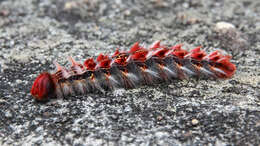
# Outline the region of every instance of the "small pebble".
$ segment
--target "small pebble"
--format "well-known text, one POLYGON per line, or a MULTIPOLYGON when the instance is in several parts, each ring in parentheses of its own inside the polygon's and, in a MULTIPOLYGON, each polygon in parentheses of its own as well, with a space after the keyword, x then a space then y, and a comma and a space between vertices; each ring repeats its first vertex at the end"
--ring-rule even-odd
POLYGON ((8 16, 10 13, 10 11, 6 10, 1 10, 0 12, 0 16, 8 16))
POLYGON ((66 2, 64 5, 64 10, 69 11, 74 8, 77 8, 78 6, 79 5, 75 2, 74 1, 70 2, 66 2))
POLYGON ((158 116, 157 119, 159 121, 160 121, 164 118, 162 116, 158 116))
POLYGON ((216 31, 225 29, 229 30, 227 29, 235 29, 235 26, 233 24, 226 22, 218 22, 215 27, 216 31))
POLYGON ((249 44, 250 44, 248 41, 247 35, 243 34, 237 29, 236 28, 233 24, 226 22, 218 22, 215 27, 215 30, 218 34, 218 38, 221 42, 222 47, 223 47, 232 51, 232 53, 234 56, 240 54, 244 53, 243 52, 242 50, 249 48, 249 44))
POLYGON ((16 81, 17 84, 21 84, 22 82, 22 80, 18 79, 16 81))
POLYGON ((192 121, 192 125, 194 125, 194 126, 198 124, 200 122, 196 119, 192 119, 191 123, 192 121))
POLYGON ((172 89, 176 88, 176 86, 175 86, 171 84, 167 86, 172 89))
POLYGON ((6 118, 11 118, 12 117, 12 113, 10 111, 6 111, 5 114, 6 118))

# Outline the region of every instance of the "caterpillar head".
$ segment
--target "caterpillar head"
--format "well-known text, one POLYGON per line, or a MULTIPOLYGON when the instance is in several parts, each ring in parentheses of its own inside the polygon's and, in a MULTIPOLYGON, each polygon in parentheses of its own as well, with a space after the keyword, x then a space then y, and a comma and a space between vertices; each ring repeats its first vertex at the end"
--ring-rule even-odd
POLYGON ((41 73, 35 80, 32 86, 31 90, 31 94, 35 99, 40 101, 45 100, 46 100, 51 94, 52 96, 55 91, 55 84, 50 73, 44 72, 45 73, 41 73))

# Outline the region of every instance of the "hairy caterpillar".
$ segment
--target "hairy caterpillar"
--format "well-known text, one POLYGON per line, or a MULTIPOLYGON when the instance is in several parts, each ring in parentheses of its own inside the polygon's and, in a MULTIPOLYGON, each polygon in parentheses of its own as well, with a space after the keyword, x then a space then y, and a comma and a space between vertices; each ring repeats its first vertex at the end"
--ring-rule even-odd
POLYGON ((117 88, 133 88, 139 85, 149 85, 161 82, 170 81, 177 78, 180 79, 184 79, 190 77, 195 77, 218 78, 224 79, 229 78, 234 74, 236 69, 235 65, 230 62, 231 56, 222 54, 220 50, 215 51, 207 55, 200 47, 187 51, 181 48, 181 45, 177 45, 170 47, 161 45, 159 40, 148 48, 141 47, 137 41, 129 51, 120 51, 117 49, 114 54, 109 56, 101 54, 95 60, 91 58, 85 60, 83 65, 77 62, 70 57, 69 58, 72 65, 69 69, 67 69, 61 66, 56 62, 54 62, 58 71, 52 74, 46 72, 41 73, 35 80, 32 86, 31 91, 32 96, 34 96, 36 100, 45 100, 51 97, 65 97, 71 95, 84 94, 96 91, 104 92, 107 90, 113 90, 117 88))

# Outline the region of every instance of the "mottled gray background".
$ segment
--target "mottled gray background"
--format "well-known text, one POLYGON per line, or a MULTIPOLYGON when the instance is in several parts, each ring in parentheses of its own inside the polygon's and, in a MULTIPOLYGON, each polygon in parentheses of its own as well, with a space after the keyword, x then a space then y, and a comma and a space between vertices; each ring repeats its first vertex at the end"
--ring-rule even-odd
POLYGON ((236 145, 243 144, 260 145, 260 94, 259 90, 260 82, 260 0, 194 0, 190 1, 178 0, 76 0, 0 0, 0 7, 0 145, 98 145, 201 145, 208 144, 219 145, 232 144, 236 145), (232 61, 237 67, 237 71, 233 78, 225 81, 203 80, 177 81, 151 86, 144 86, 134 89, 121 91, 117 94, 111 93, 69 97, 65 99, 55 99, 45 103, 40 103, 33 100, 29 92, 34 79, 40 72, 55 70, 52 61, 56 60, 63 65, 68 66, 67 57, 71 55, 81 61, 90 56, 97 56, 100 52, 111 53, 118 47, 124 50, 128 49, 134 42, 139 41, 144 45, 148 45, 157 40, 162 40, 162 44, 171 45, 180 43, 188 50, 201 44, 208 52, 213 48, 222 48, 228 53, 234 55, 232 61), (215 25, 223 21, 231 24, 215 25))

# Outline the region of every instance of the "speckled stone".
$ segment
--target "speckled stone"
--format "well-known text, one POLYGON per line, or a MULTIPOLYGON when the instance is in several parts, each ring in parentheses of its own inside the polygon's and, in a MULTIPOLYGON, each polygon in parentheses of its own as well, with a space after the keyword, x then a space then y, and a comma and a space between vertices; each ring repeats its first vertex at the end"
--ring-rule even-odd
POLYGON ((0 145, 260 145, 260 138, 260 108, 259 93, 260 73, 259 60, 260 41, 259 22, 260 15, 258 1, 237 0, 235 3, 229 0, 216 1, 202 0, 197 1, 169 0, 129 1, 118 0, 114 1, 106 0, 41 0, 5 0, 0 2, 0 145), (35 78, 41 71, 54 71, 53 61, 57 61, 68 68, 67 56, 72 56, 77 60, 83 62, 85 58, 103 53, 111 53, 118 47, 126 51, 136 40, 144 45, 148 45, 157 40, 161 40, 165 45, 183 44, 183 47, 189 50, 199 45, 204 47, 209 52, 214 48, 219 48, 233 55, 232 61, 237 67, 237 71, 232 79, 218 81, 201 79, 179 80, 152 86, 144 86, 129 90, 120 90, 103 94, 95 93, 79 96, 72 96, 65 99, 54 99, 44 103, 33 100, 29 92, 35 78), (219 35, 215 29, 217 22, 227 22, 235 26, 235 35, 219 35))

